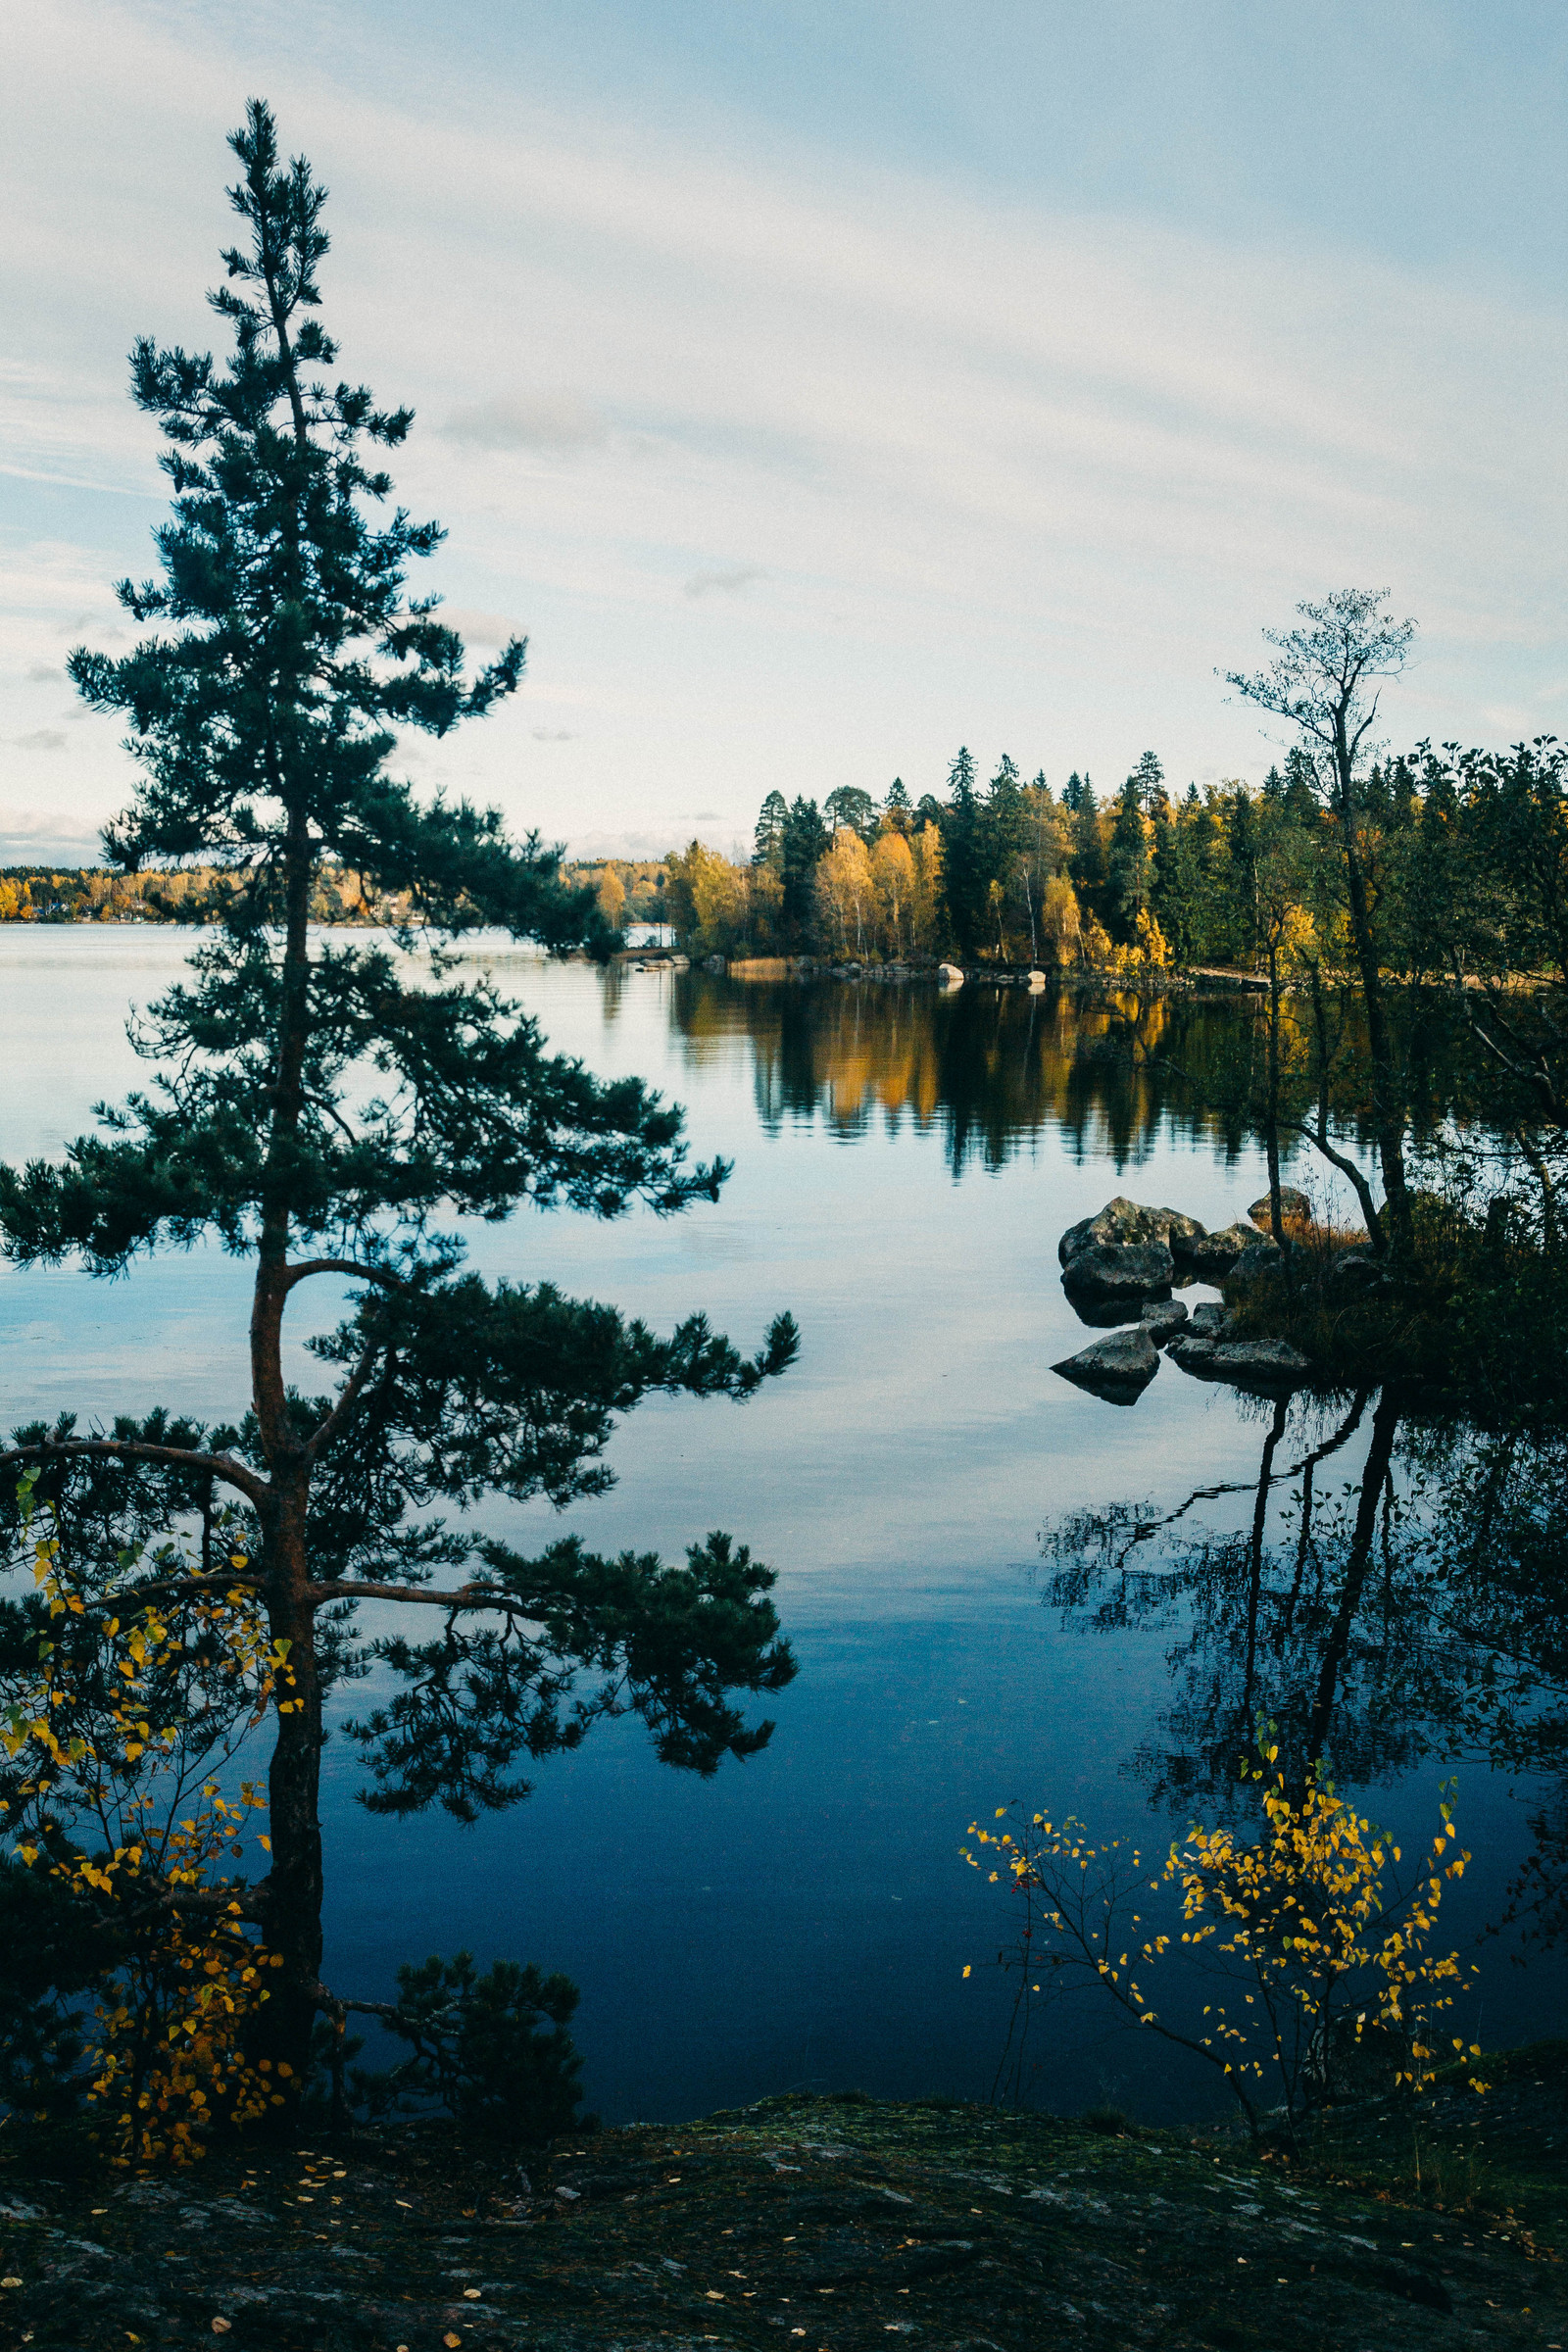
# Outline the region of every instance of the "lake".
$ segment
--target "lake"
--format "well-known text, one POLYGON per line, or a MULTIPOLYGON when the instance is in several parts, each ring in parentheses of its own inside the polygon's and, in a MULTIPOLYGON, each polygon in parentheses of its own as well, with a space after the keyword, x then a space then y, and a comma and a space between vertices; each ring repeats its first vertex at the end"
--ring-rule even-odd
MULTIPOLYGON (((1173 1082, 1127 1061, 1126 1021, 1192 1069, 1254 1012, 1242 1001, 1136 1004, 848 982, 756 985, 699 973, 593 971, 482 940, 475 949, 564 1049, 605 1075, 638 1072, 686 1105, 694 1151, 735 1162, 720 1203, 666 1222, 642 1213, 613 1224, 528 1212, 466 1237, 484 1273, 555 1281, 664 1325, 699 1306, 745 1348, 787 1306, 803 1328, 800 1363, 746 1406, 656 1399, 628 1418, 610 1448, 616 1488, 564 1516, 595 1549, 682 1547, 724 1527, 779 1571, 776 1600, 800 1664, 768 1750, 703 1783, 655 1764, 635 1723, 601 1727, 578 1753, 542 1765, 529 1802, 475 1829, 369 1817, 355 1802, 353 1757, 327 1749, 328 1983, 357 1996, 386 1995, 399 1961, 461 1946, 565 1970, 581 1986, 587 2099, 610 2120, 678 2118, 785 2089, 858 2086, 882 2096, 990 2092, 1013 1989, 991 1966, 1009 1930, 998 1893, 958 1858, 967 1825, 1016 1796, 1162 1853, 1194 1808, 1219 1815, 1227 1761, 1254 1713, 1325 1710, 1323 1751, 1341 1785, 1413 1844, 1430 1829, 1439 1779, 1454 1771, 1471 1872, 1444 1907, 1445 1935, 1483 1974, 1460 2023, 1498 2043, 1553 2029, 1564 1985, 1555 1947, 1486 1936, 1526 1860, 1554 1836, 1556 1683, 1534 1669, 1499 1737, 1475 1660, 1510 1656, 1507 1601, 1493 1585, 1481 1633, 1420 1546, 1433 1490, 1464 1478, 1464 1441, 1389 1427, 1375 1400, 1295 1398, 1283 1412, 1165 1365, 1132 1411, 1094 1399, 1050 1369, 1089 1339, 1059 1288, 1057 1236, 1119 1190, 1227 1224, 1263 1189, 1261 1151, 1184 1107, 1173 1082), (1349 1594, 1340 1533, 1370 1446, 1378 1446, 1379 1548, 1349 1594), (1117 1505, 1175 1514, 1197 1489, 1216 1490, 1129 1545, 1117 1505), (1320 1447, 1307 1539, 1300 1537, 1297 1464, 1320 1447), (1274 1475, 1253 1544, 1254 1491, 1265 1446, 1274 1475)), ((69 1407, 88 1419, 155 1404, 219 1417, 242 1407, 248 1268, 206 1248, 100 1284, 71 1270, 0 1270, 0 1364, 5 1424, 69 1407)), ((104 1098, 144 1080, 122 1027, 176 972, 191 936, 170 928, 0 926, 1 1149, 8 1159, 57 1152, 104 1098)), ((1211 2080, 1085 2004, 1064 2005, 1036 2036, 1028 2096, 1059 2110, 1109 2099, 1152 2121, 1215 2108, 1211 2080)), ((544 1508, 491 1514, 517 1542, 564 1528, 544 1508)))

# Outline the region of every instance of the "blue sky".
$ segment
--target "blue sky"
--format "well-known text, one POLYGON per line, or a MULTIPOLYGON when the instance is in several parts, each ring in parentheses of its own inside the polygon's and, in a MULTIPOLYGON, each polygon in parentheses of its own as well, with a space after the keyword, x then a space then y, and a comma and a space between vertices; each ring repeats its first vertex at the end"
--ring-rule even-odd
POLYGON ((1388 705, 1391 735, 1499 741, 1563 726, 1568 675, 1562 572, 1568 17, 1558 5, 1142 5, 710 4, 161 6, 53 3, 11 24, 0 158, 7 345, 0 367, 0 857, 83 855, 127 786, 115 727, 74 710, 59 665, 73 642, 113 643, 112 578, 145 570, 161 498, 152 435, 123 397, 130 336, 209 342, 202 296, 226 234, 224 132, 260 90, 334 191, 325 294, 348 368, 420 415, 398 487, 452 534, 422 574, 484 646, 509 625, 531 635, 530 683, 508 710, 444 747, 408 746, 408 773, 499 800, 514 820, 587 848, 744 838, 762 793, 938 785, 956 745, 1112 785, 1152 746, 1174 780, 1260 774, 1273 750, 1213 675, 1255 657, 1260 627, 1336 584, 1383 585, 1422 625, 1418 662, 1388 705))

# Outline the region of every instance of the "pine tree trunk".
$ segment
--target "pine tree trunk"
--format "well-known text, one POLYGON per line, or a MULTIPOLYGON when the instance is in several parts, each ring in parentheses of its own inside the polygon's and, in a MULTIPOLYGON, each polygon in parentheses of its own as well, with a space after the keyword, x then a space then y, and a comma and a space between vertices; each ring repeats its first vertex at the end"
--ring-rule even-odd
POLYGON ((269 1627, 274 1641, 288 1643, 286 1670, 278 1678, 277 1733, 268 1780, 272 1862, 264 1943, 284 1965, 270 1974, 268 2002, 262 2013, 262 2043, 275 2066, 288 2066, 296 2085, 306 2077, 321 1969, 323 1875, 318 1800, 321 1743, 321 1692, 317 1657, 306 1534, 309 1477, 302 1464, 274 1482, 274 1499, 266 1546, 269 1627))
POLYGON ((263 2051, 298 2084, 305 2078, 320 1973, 322 1870, 318 1802, 321 1708, 307 1542, 310 1468, 291 1413, 281 1359, 281 1327, 289 1286, 287 1255, 291 1230, 290 1162, 304 1102, 303 1080, 309 1018, 309 914, 314 859, 307 819, 299 808, 291 811, 285 861, 285 936, 272 1110, 251 1331, 253 1397, 271 1489, 264 1516, 265 1595, 271 1637, 290 1645, 277 1690, 277 1736, 269 1775, 272 1861, 264 1942, 284 1961, 271 1975, 260 2035, 263 2051))

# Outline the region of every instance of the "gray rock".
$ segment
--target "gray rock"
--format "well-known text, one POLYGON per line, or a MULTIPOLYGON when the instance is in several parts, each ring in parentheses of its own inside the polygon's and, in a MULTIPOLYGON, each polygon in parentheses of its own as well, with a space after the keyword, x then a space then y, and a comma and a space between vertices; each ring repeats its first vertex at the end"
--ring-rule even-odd
POLYGON ((1311 1371, 1307 1359, 1286 1342, 1275 1340, 1246 1342, 1203 1339, 1181 1339, 1166 1350, 1177 1367, 1198 1377, 1269 1394, 1301 1386, 1311 1371))
POLYGON ((1058 1375, 1114 1403, 1132 1405, 1158 1369, 1158 1353, 1148 1331, 1141 1326, 1117 1332, 1052 1367, 1058 1375))
POLYGON ((1238 1221, 1226 1228, 1194 1236, 1172 1237, 1172 1254, 1183 1268, 1203 1279, 1217 1280, 1227 1273, 1245 1250, 1256 1245, 1258 1238, 1255 1228, 1238 1221))
POLYGON ((1167 1299, 1145 1305, 1140 1317, 1140 1327, 1147 1331, 1155 1346, 1159 1347, 1188 1325, 1188 1309, 1181 1300, 1167 1299))
POLYGON ((1210 1340, 1222 1337, 1229 1320, 1229 1311, 1221 1304, 1206 1300, 1194 1308, 1190 1318, 1191 1333, 1195 1337, 1210 1340))
POLYGON ((964 980, 962 969, 947 961, 938 965, 937 977, 942 986, 951 988, 961 986, 964 980))
MULTIPOLYGON (((1306 1195, 1298 1188, 1282 1185, 1280 1189, 1282 1217, 1287 1225, 1308 1223, 1312 1220, 1312 1205, 1306 1195)), ((1272 1233, 1270 1197, 1266 1193, 1249 1207, 1248 1216, 1261 1231, 1272 1233)))
POLYGON ((1144 1206, 1123 1196, 1114 1197, 1094 1218, 1082 1220, 1065 1231, 1058 1244, 1058 1260, 1064 1266, 1088 1248, 1160 1245, 1180 1255, 1180 1244, 1201 1236, 1204 1230, 1199 1222, 1174 1209, 1144 1206))
POLYGON ((1141 1245, 1109 1246, 1095 1244, 1078 1250, 1068 1262, 1062 1277, 1063 1286, 1070 1299, 1084 1298, 1102 1305, 1125 1301, 1135 1313, 1145 1300, 1168 1295, 1174 1270, 1170 1250, 1160 1243, 1141 1245))
POLYGON ((1351 1251, 1341 1256, 1335 1261, 1330 1274, 1330 1290, 1340 1296, 1355 1297, 1384 1287, 1388 1277, 1378 1259, 1367 1252, 1351 1251))
POLYGON ((1239 1256, 1230 1270, 1228 1279, 1244 1283, 1249 1282, 1260 1275, 1274 1272, 1284 1264, 1284 1254, 1271 1239, 1253 1241, 1239 1256))

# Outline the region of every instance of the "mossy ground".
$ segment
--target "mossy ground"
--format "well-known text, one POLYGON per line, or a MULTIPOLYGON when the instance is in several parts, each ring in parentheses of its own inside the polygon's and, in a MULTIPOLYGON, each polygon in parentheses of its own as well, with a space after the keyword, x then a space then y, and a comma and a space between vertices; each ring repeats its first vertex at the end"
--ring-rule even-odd
POLYGON ((1408 2131, 1369 2110, 1343 2122, 1304 2165, 1255 2157, 1229 2138, 1113 2128, 952 2104, 780 2097, 680 2128, 629 2127, 571 2138, 522 2167, 463 2148, 434 2129, 213 2159, 184 2177, 49 2179, 47 2157, 20 2152, 2 2178, 0 2343, 55 2352, 161 2351, 220 2341, 254 2352, 866 2352, 892 2335, 927 2352, 1029 2352, 1032 2347, 1269 2347, 1271 2352, 1444 2352, 1461 2346, 1568 2345, 1568 2279, 1556 2257, 1563 2179, 1556 2157, 1568 2055, 1555 2049, 1494 2064, 1500 2099, 1433 2111, 1421 2197, 1414 2190, 1408 2131), (1459 2155, 1496 2123, 1495 2140, 1433 2204, 1434 2153, 1459 2155))

